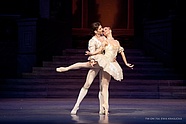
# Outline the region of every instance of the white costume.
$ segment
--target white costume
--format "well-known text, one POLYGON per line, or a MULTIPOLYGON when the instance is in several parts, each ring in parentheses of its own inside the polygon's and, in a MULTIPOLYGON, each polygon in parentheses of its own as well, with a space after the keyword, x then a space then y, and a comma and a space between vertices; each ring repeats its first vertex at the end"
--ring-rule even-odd
MULTIPOLYGON (((99 73, 99 76, 100 90, 101 88, 102 90, 101 86, 101 82, 102 70, 99 66, 98 68, 91 68, 88 72, 85 84, 84 85, 81 89, 77 100, 75 105, 71 112, 71 114, 76 114, 76 113, 79 108, 79 106, 81 102, 86 95, 88 91, 88 89, 94 80, 98 73, 99 73)), ((88 46, 88 50, 92 52, 93 52, 100 48, 102 44, 94 35, 89 41, 88 46)), ((98 113, 102 114, 104 110, 103 109, 103 105, 102 107, 103 101, 103 97, 101 91, 101 90, 99 92, 98 98, 99 96, 100 108, 100 112, 98 113)))
POLYGON ((118 46, 114 46, 110 44, 108 44, 105 48, 105 52, 104 56, 103 54, 100 54, 94 55, 88 58, 90 60, 92 59, 98 62, 99 66, 100 66, 104 69, 102 70, 105 71, 111 75, 115 80, 120 81, 123 79, 123 73, 122 69, 118 63, 117 61, 113 61, 116 59, 117 54, 125 50, 123 49, 125 48, 118 46))
MULTIPOLYGON (((117 53, 123 51, 123 48, 118 45, 119 46, 114 46, 110 44, 107 44, 107 45, 104 50, 105 50, 105 54, 97 54, 89 57, 88 60, 94 60, 99 64, 93 65, 95 66, 89 69, 87 76, 86 81, 84 85, 81 89, 77 100, 75 105, 71 112, 71 114, 76 114, 81 102, 86 95, 90 86, 98 73, 99 73, 99 77, 100 89, 99 94, 100 110, 99 114, 108 114, 108 107, 109 109, 108 100, 109 95, 108 90, 109 84, 111 77, 111 75, 114 79, 119 81, 123 79, 123 74, 122 69, 116 60, 117 53)), ((93 53, 97 50, 99 50, 102 46, 102 42, 100 42, 94 35, 89 41, 88 46, 89 44, 88 48, 91 53, 93 53)), ((87 62, 79 62, 81 63, 76 63, 72 65, 65 68, 61 67, 63 70, 78 69, 84 67, 90 67, 90 65, 87 65, 87 62)), ((104 38, 106 41, 105 37, 101 37, 104 38)))

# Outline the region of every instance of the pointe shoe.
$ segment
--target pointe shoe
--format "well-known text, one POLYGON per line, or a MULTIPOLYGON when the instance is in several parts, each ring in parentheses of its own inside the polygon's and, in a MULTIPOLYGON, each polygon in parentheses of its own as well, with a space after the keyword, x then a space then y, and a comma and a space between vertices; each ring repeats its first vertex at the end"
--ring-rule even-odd
POLYGON ((105 113, 103 111, 99 111, 99 115, 104 115, 105 113))
POLYGON ((57 70, 55 71, 60 72, 64 72, 68 70, 64 67, 60 67, 55 69, 57 70))
POLYGON ((71 115, 76 115, 77 111, 78 111, 79 107, 74 107, 71 112, 71 115))
POLYGON ((104 104, 102 105, 104 109, 104 114, 107 115, 109 114, 108 110, 108 106, 107 106, 104 104))
POLYGON ((105 113, 105 111, 104 110, 100 110, 99 113, 99 115, 104 115, 105 113))

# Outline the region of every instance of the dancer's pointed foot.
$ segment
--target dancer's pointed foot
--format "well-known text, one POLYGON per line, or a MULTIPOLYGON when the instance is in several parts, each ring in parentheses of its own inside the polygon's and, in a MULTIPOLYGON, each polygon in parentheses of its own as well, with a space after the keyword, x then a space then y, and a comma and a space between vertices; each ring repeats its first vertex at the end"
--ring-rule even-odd
POLYGON ((76 115, 77 112, 79 108, 79 106, 76 106, 72 109, 71 114, 72 115, 76 115))
POLYGON ((105 110, 105 115, 109 115, 109 114, 108 110, 105 110))
POLYGON ((109 114, 108 110, 108 106, 104 104, 102 105, 104 109, 104 114, 107 115, 109 114))
POLYGON ((104 110, 100 110, 99 113, 99 115, 104 115, 105 114, 104 110))
POLYGON ((64 67, 60 67, 55 69, 57 70, 55 71, 60 72, 64 72, 68 70, 64 67))
POLYGON ((105 113, 105 111, 103 105, 100 107, 99 114, 100 115, 104 115, 105 113))

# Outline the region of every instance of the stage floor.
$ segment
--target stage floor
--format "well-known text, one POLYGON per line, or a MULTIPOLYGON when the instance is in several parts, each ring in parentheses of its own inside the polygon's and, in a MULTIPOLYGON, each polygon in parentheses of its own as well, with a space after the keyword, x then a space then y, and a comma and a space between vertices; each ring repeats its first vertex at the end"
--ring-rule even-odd
POLYGON ((70 115, 70 112, 74 105, 76 100, 75 98, 68 98, 70 99, 62 98, 0 98, 0 123, 3 124, 63 124, 73 124, 77 123, 88 124, 102 124, 106 123, 113 124, 165 124, 182 124, 186 123, 186 99, 124 99, 110 98, 110 111, 108 116, 100 115, 98 114, 99 108, 99 102, 97 98, 85 98, 82 103, 78 112, 77 115, 70 115))

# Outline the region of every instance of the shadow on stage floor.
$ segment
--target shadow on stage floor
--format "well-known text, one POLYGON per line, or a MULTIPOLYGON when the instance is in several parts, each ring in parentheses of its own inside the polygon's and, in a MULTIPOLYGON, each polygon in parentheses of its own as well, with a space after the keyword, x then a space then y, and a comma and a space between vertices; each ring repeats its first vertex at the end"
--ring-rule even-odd
POLYGON ((108 116, 98 114, 99 108, 99 102, 97 98, 85 98, 81 105, 77 115, 70 115, 70 111, 75 103, 76 99, 52 98, 5 98, 0 100, 0 123, 3 124, 37 124, 73 124, 77 123, 90 124, 146 124, 182 124, 186 123, 186 104, 185 106, 186 100, 184 99, 124 99, 110 98, 110 110, 108 116))

